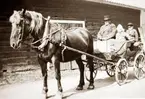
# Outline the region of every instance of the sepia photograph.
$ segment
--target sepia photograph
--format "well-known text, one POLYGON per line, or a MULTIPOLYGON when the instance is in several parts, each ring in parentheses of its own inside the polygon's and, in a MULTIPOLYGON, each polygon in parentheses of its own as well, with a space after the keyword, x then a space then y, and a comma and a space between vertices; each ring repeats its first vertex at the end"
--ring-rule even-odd
POLYGON ((102 99, 106 98, 115 99, 145 99, 145 25, 145 0, 3 0, 0 4, 0 99, 102 99))

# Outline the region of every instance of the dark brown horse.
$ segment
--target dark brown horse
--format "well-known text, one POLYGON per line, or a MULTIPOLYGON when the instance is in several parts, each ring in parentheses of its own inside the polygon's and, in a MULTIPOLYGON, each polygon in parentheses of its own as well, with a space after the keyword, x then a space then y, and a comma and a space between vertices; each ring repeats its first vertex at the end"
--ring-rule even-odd
MULTIPOLYGON (((61 28, 60 28, 59 24, 55 24, 47 21, 50 21, 48 20, 47 20, 39 13, 32 11, 27 11, 24 10, 20 11, 14 11, 14 12, 10 18, 10 21, 12 25, 12 29, 10 39, 10 44, 12 48, 16 49, 21 48, 21 44, 28 39, 26 39, 30 34, 33 38, 35 43, 35 41, 37 41, 42 38, 44 31, 48 30, 49 34, 51 34, 51 37, 49 36, 50 41, 49 39, 48 43, 43 52, 39 52, 38 55, 38 60, 41 67, 43 78, 44 76, 44 90, 47 95, 48 88, 47 87, 47 62, 51 62, 53 65, 55 69, 56 76, 58 88, 58 92, 59 90, 60 94, 63 90, 61 84, 60 61, 61 62, 66 62, 70 61, 75 60, 79 67, 80 73, 80 79, 79 84, 76 89, 78 90, 82 90, 85 83, 84 82, 84 65, 81 58, 81 54, 65 49, 62 55, 62 51, 64 49, 58 45, 61 43, 62 43, 62 33, 65 33, 67 39, 63 40, 67 46, 86 52, 90 54, 93 54, 93 40, 91 34, 84 28, 78 28, 66 30, 64 30, 61 28), (56 43, 52 43, 52 41, 54 42, 56 43), (49 27, 45 27, 47 26, 49 26, 49 27)), ((93 73, 94 69, 93 64, 93 58, 89 57, 87 57, 88 62, 90 70, 90 82, 88 88, 89 89, 94 89, 94 84, 93 73)), ((37 42, 35 45, 35 46, 39 46, 41 42, 37 42)))

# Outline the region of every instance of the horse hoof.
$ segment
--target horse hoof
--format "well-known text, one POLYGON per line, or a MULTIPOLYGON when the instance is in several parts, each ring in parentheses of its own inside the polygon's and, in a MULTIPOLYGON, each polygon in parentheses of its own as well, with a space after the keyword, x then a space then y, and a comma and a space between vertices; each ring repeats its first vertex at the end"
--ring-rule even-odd
POLYGON ((87 89, 90 90, 94 89, 94 85, 89 85, 87 89))
POLYGON ((48 90, 45 86, 42 91, 43 94, 47 94, 48 90))
POLYGON ((60 90, 58 91, 63 92, 63 89, 61 88, 58 89, 60 90))
POLYGON ((78 90, 83 90, 83 86, 79 86, 75 89, 78 90))
POLYGON ((55 99, 62 99, 63 97, 63 93, 61 92, 57 92, 54 98, 55 99))

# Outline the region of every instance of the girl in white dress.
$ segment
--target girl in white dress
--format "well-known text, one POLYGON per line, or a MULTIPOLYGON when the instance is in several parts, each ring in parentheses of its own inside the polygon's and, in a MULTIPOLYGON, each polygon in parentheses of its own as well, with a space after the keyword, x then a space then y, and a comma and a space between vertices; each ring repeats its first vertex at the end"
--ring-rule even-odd
POLYGON ((127 40, 128 40, 129 36, 125 31, 125 30, 121 24, 118 24, 117 28, 116 39, 110 41, 109 44, 110 52, 115 52, 119 50, 121 46, 123 46, 127 40))
POLYGON ((116 40, 122 41, 126 41, 129 37, 129 36, 125 31, 122 25, 120 23, 117 27, 117 29, 116 40))

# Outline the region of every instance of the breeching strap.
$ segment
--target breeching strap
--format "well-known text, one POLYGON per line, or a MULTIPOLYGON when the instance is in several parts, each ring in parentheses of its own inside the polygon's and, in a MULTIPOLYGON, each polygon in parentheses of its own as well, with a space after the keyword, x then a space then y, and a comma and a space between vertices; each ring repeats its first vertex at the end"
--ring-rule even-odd
MULTIPOLYGON (((72 51, 82 54, 86 55, 93 58, 97 59, 106 63, 113 64, 111 65, 116 65, 114 63, 101 58, 97 57, 94 55, 92 55, 88 53, 78 50, 73 48, 60 43, 59 46, 72 51)), ((53 43, 53 42, 52 41, 52 43, 53 43)))

